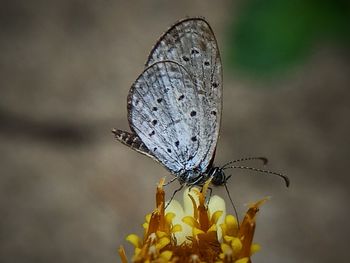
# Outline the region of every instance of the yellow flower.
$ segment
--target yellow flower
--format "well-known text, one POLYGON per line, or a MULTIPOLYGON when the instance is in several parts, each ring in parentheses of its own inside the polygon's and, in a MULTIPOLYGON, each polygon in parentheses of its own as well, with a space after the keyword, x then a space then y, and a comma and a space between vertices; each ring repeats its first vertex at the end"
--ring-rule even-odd
MULTIPOLYGON (((205 193, 200 193, 198 188, 191 188, 193 189, 186 188, 183 194, 183 207, 177 200, 173 200, 167 207, 166 211, 176 214, 176 216, 173 220, 173 223, 181 226, 182 230, 174 234, 176 238, 178 244, 180 244, 187 240, 188 241, 187 237, 198 232, 203 232, 202 228, 205 228, 205 224, 204 220, 203 215, 206 216, 206 214, 202 212, 201 220, 204 225, 200 226, 198 225, 202 222, 198 222, 199 211, 203 212, 203 204, 199 206, 200 196, 204 197, 205 193)), ((208 232, 211 226, 213 228, 210 230, 216 229, 218 235, 218 239, 221 239, 221 229, 219 226, 223 223, 226 212, 226 207, 225 202, 220 196, 215 195, 210 198, 208 205, 208 221, 210 225, 206 232, 208 232)), ((204 201, 203 199, 200 201, 204 201)))
MULTIPOLYGON (((134 234, 129 235, 127 239, 135 248, 131 262, 155 262, 159 263, 168 262, 224 262, 245 263, 250 262, 250 258, 253 253, 259 250, 259 246, 252 243, 255 227, 255 218, 261 204, 266 201, 266 198, 250 206, 239 229, 237 219, 231 215, 226 215, 225 203, 223 199, 217 196, 210 197, 210 202, 206 205, 206 195, 210 180, 205 184, 201 191, 197 188, 187 189, 184 193, 184 204, 183 206, 174 199, 165 211, 165 193, 162 187, 164 183, 164 179, 162 179, 157 187, 156 198, 156 209, 150 214, 146 216, 146 221, 143 225, 144 229, 144 234, 142 238, 134 234)), ((127 263, 128 261, 123 247, 120 247, 119 254, 122 262, 127 263)))

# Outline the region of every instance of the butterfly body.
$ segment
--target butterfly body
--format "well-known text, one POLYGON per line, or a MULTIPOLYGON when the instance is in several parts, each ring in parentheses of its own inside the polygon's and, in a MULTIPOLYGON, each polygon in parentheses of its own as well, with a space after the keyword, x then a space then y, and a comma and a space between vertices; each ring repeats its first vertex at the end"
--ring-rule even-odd
POLYGON ((216 183, 224 182, 225 177, 222 169, 212 166, 219 134, 222 108, 222 70, 221 61, 216 39, 210 25, 202 18, 189 18, 178 22, 163 34, 151 51, 144 70, 132 85, 127 99, 128 119, 131 132, 114 129, 113 132, 118 140, 133 149, 152 158, 160 163, 175 176, 176 176, 181 184, 192 185, 201 185, 211 176, 216 183))

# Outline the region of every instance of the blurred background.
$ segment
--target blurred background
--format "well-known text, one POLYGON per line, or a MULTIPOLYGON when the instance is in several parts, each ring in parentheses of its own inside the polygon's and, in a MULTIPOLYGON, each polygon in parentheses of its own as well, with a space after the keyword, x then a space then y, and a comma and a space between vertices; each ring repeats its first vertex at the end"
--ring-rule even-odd
MULTIPOLYGON (((0 18, 0 172, 0 198, 1 216, 0 255, 3 262, 118 262, 117 247, 123 244, 129 252, 133 249, 125 240, 126 235, 132 233, 141 234, 144 215, 153 210, 155 186, 160 178, 168 174, 160 165, 116 142, 110 131, 113 127, 127 130, 126 99, 130 86, 142 70, 148 53, 162 32, 178 20, 187 16, 204 16, 210 23, 217 37, 224 65, 224 108, 221 134, 216 156, 216 165, 242 157, 263 155, 270 158, 269 170, 282 172, 290 177, 291 185, 288 190, 278 178, 262 176, 248 171, 235 170, 229 184, 231 194, 241 215, 246 209, 245 204, 267 196, 273 197, 259 212, 255 242, 261 244, 262 250, 253 257, 253 262, 348 262, 347 250, 349 239, 349 186, 350 112, 349 1, 317 1, 313 0, 187 1, 91 1, 72 0, 68 1, 1 1, 0 18)), ((219 188, 213 192, 227 198, 223 189, 219 188)), ((175 183, 168 188, 169 194, 179 185, 175 183)))

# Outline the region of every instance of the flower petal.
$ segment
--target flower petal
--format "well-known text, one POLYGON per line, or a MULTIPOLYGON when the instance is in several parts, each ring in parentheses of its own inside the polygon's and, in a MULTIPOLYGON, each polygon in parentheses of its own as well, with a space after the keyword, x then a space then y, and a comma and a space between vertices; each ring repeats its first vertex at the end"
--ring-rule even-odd
POLYGON ((221 250, 222 248, 223 253, 226 253, 231 251, 232 253, 232 248, 227 244, 226 243, 222 243, 221 246, 221 250))
POLYGON ((248 263, 249 262, 249 258, 247 257, 243 258, 242 258, 235 261, 235 263, 248 263))
POLYGON ((242 245, 243 247, 241 240, 238 238, 233 238, 232 243, 231 241, 231 245, 233 249, 235 255, 238 254, 242 249, 242 245))
POLYGON ((145 229, 143 230, 147 230, 149 226, 149 223, 146 222, 142 224, 142 227, 145 229))
POLYGON ((211 225, 211 227, 206 231, 209 232, 216 232, 217 230, 217 228, 215 224, 211 225))
POLYGON ((182 205, 176 200, 172 200, 169 205, 168 205, 166 209, 166 213, 172 212, 173 213, 177 215, 178 216, 182 217, 184 215, 184 211, 182 205))
POLYGON ((193 236, 197 236, 199 234, 203 234, 206 233, 202 230, 198 228, 193 228, 193 236))
POLYGON ((227 215, 225 219, 226 231, 225 235, 235 236, 237 235, 238 227, 237 219, 232 215, 227 215))
POLYGON ((160 255, 160 259, 161 257, 164 261, 165 259, 165 262, 169 262, 173 254, 173 252, 166 250, 167 251, 163 251, 160 255))
POLYGON ((170 239, 167 237, 163 237, 159 239, 156 245, 157 249, 159 249, 159 250, 163 248, 170 243, 170 239))
POLYGON ((261 246, 258 244, 252 244, 251 249, 250 251, 251 255, 261 250, 261 246))
POLYGON ((194 211, 193 204, 191 198, 189 196, 190 193, 192 197, 193 197, 196 203, 196 206, 198 206, 198 197, 193 190, 194 188, 191 189, 191 191, 189 191, 189 188, 186 188, 183 194, 184 207, 184 211, 185 215, 193 215, 194 211))
POLYGON ((199 223, 191 216, 185 216, 182 220, 183 222, 192 227, 200 228, 199 223))
POLYGON ((157 238, 161 238, 168 235, 166 234, 168 233, 161 231, 157 231, 156 234, 157 238))
POLYGON ((131 234, 127 236, 126 239, 129 242, 136 248, 140 246, 140 238, 135 234, 131 234))
POLYGON ((182 230, 182 226, 180 224, 176 224, 175 226, 174 224, 171 230, 172 233, 181 232, 182 230))
POLYGON ((119 255, 121 259, 121 261, 122 263, 126 263, 128 262, 125 251, 123 247, 124 246, 120 246, 118 250, 119 255))
POLYGON ((213 211, 218 211, 218 210, 226 212, 226 207, 225 200, 217 195, 215 195, 211 197, 209 201, 208 208, 211 213, 215 212, 213 211))
POLYGON ((166 212, 165 219, 168 224, 171 224, 173 219, 176 215, 176 214, 172 212, 168 212, 167 214, 166 212))
POLYGON ((224 211, 219 211, 221 210, 214 212, 211 217, 210 222, 211 220, 211 224, 216 224, 221 216, 222 216, 223 212, 224 211))

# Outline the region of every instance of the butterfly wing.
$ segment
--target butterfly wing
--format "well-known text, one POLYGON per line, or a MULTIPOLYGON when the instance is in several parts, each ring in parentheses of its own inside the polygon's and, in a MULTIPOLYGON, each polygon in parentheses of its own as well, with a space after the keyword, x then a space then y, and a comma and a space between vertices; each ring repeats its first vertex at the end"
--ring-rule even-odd
POLYGON ((161 163, 174 174, 178 174, 195 169, 205 172, 214 155, 219 133, 222 104, 222 74, 220 57, 215 37, 210 27, 206 21, 200 18, 191 18, 179 22, 169 29, 159 40, 151 52, 147 61, 145 70, 135 82, 130 90, 128 98, 128 118, 132 133, 116 130, 114 132, 117 139, 135 150, 153 158, 161 163))
POLYGON ((169 61, 161 61, 155 63, 146 69, 133 84, 128 97, 129 124, 155 158, 173 173, 175 174, 198 167, 201 161, 202 152, 204 148, 200 138, 201 130, 201 119, 205 118, 204 107, 199 107, 200 102, 197 92, 198 92, 190 75, 183 66, 175 62, 169 61))
POLYGON ((132 133, 125 131, 117 129, 112 129, 112 133, 114 134, 116 139, 136 151, 154 159, 156 159, 155 158, 146 146, 142 141, 140 137, 139 137, 134 133, 132 133))
POLYGON ((150 53, 145 66, 149 66, 158 61, 170 60, 181 64, 191 76, 198 90, 198 95, 202 101, 201 106, 205 108, 206 113, 205 118, 201 120, 202 126, 202 137, 207 139, 207 152, 202 157, 201 169, 205 170, 213 158, 218 139, 221 120, 223 91, 222 82, 222 67, 220 55, 216 39, 213 31, 207 21, 202 18, 189 18, 178 22, 162 35, 150 53), (215 118, 207 117, 215 114, 215 118))

